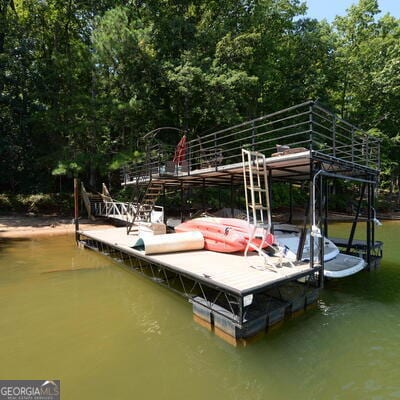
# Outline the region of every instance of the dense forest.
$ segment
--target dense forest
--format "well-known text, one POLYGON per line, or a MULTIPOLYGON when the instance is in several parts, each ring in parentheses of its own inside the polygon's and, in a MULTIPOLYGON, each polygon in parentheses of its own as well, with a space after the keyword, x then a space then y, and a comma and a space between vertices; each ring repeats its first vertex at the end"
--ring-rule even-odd
POLYGON ((130 158, 140 135, 158 126, 175 126, 188 129, 190 134, 198 135, 311 99, 318 99, 321 104, 382 139, 382 188, 394 193, 398 192, 400 168, 400 19, 380 13, 377 0, 361 0, 332 23, 306 18, 306 2, 294 0, 0 0, 0 192, 17 193, 58 192, 61 180, 77 176, 93 184, 112 174, 123 161, 130 158))

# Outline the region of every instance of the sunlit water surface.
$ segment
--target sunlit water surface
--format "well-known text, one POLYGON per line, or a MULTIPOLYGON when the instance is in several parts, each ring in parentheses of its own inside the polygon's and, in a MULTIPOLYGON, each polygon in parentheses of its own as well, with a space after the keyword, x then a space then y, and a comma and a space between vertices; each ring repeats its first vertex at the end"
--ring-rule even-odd
MULTIPOLYGON (((377 232, 377 238, 385 241, 383 266, 377 271, 360 273, 350 278, 328 282, 316 307, 285 323, 248 347, 233 347, 193 321, 191 306, 182 298, 132 272, 104 256, 77 248, 72 237, 58 237, 34 240, 0 241, 0 379, 61 379, 62 399, 328 399, 400 399, 400 222, 386 222, 377 232)), ((349 224, 337 224, 329 228, 332 236, 344 236, 349 230, 349 224)))

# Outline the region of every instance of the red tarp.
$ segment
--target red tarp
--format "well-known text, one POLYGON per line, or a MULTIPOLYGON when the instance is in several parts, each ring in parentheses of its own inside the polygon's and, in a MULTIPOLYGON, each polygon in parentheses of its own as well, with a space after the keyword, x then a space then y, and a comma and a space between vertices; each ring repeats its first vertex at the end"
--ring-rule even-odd
POLYGON ((173 160, 174 164, 179 165, 181 165, 184 160, 185 160, 186 152, 186 148, 187 144, 186 135, 183 135, 176 148, 173 160))

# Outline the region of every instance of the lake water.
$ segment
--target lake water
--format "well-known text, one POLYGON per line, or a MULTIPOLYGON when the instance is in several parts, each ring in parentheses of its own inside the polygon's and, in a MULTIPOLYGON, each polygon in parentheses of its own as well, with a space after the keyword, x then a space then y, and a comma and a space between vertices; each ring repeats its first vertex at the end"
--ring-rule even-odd
MULTIPOLYGON (((400 399, 400 222, 386 222, 377 231, 376 238, 385 241, 383 266, 375 272, 363 272, 349 278, 328 282, 316 307, 285 323, 249 346, 235 348, 192 321, 191 305, 182 298, 97 253, 77 248, 72 237, 57 237, 34 240, 0 241, 0 379, 61 379, 61 399, 229 399, 400 399)), ((331 236, 344 235, 349 229, 349 224, 335 224, 330 227, 331 236)))

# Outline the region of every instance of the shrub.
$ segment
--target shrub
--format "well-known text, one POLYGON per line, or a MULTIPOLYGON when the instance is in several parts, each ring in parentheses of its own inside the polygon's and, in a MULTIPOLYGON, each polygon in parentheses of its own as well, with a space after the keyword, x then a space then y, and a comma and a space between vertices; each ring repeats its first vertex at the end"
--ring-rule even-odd
POLYGON ((46 214, 54 213, 63 214, 71 214, 73 209, 73 196, 70 194, 36 194, 24 195, 20 194, 16 195, 0 194, 0 211, 8 212, 12 211, 29 213, 46 214))
POLYGON ((12 211, 13 207, 12 203, 10 199, 10 196, 6 194, 0 194, 0 211, 12 211))

